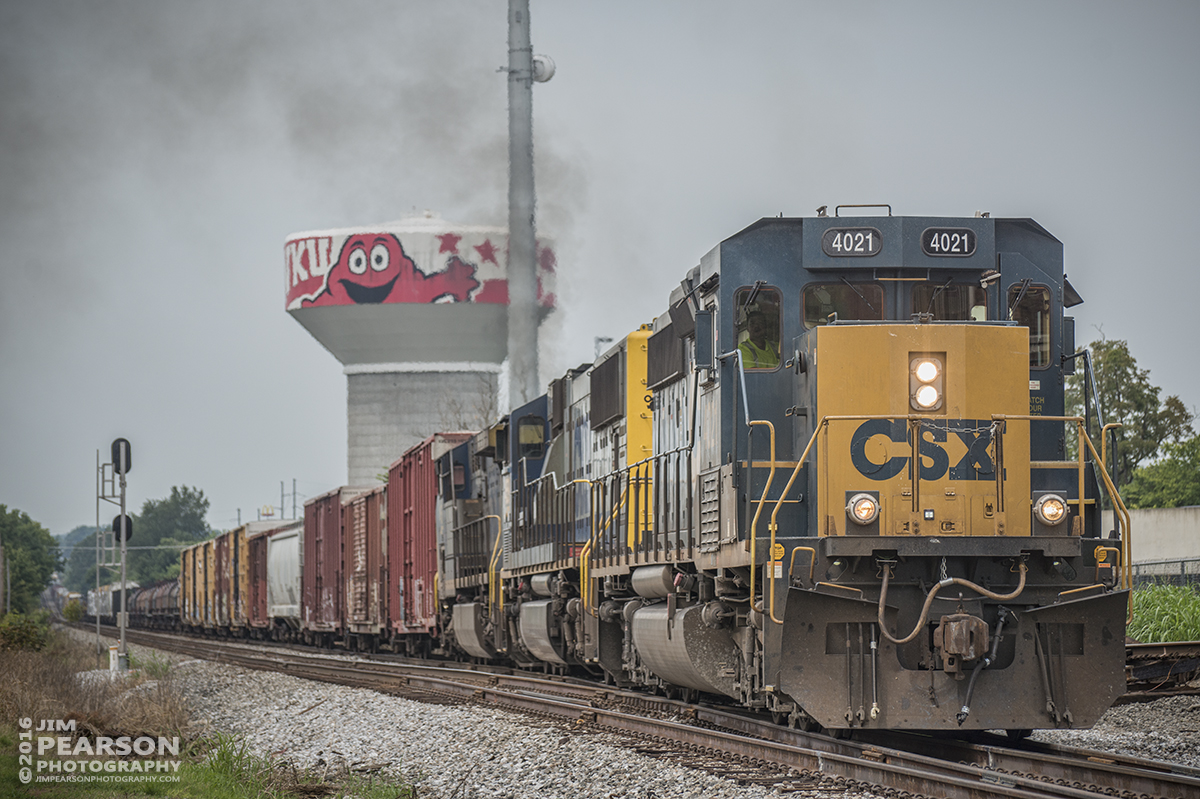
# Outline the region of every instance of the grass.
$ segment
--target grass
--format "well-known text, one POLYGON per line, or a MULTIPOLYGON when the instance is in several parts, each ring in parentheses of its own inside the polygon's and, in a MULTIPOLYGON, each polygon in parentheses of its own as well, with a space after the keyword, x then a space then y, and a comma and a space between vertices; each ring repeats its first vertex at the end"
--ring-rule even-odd
POLYGON ((1133 620, 1127 632, 1130 637, 1145 643, 1200 640, 1200 590, 1193 586, 1149 585, 1137 588, 1132 592, 1133 620))
MULTIPOLYGON (((317 797, 355 797, 359 799, 416 799, 416 789, 406 783, 342 772, 331 774, 300 770, 253 755, 244 742, 226 735, 198 737, 190 726, 187 704, 176 687, 170 661, 153 653, 130 659, 139 674, 123 681, 110 682, 106 677, 81 682, 78 672, 94 670, 96 659, 94 647, 56 631, 40 651, 0 651, 0 759, 0 796, 45 799, 136 799, 140 797, 168 797, 172 799, 313 799, 317 797), (99 736, 160 736, 180 739, 180 756, 150 757, 148 761, 175 760, 181 762, 169 781, 153 781, 139 774, 129 781, 20 782, 20 719, 32 719, 34 728, 43 719, 76 721, 76 732, 57 732, 52 735, 89 739, 93 744, 99 736)), ((39 756, 35 748, 31 756, 34 771, 38 762, 58 759, 49 754, 39 756)))

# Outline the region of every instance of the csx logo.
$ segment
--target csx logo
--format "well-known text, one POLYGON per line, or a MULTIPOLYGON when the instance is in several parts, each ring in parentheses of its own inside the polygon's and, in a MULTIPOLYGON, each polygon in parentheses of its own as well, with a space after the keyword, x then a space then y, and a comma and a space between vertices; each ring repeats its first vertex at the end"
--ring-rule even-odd
MULTIPOLYGON (((950 480, 995 480, 994 466, 987 450, 991 442, 991 422, 981 420, 960 420, 930 419, 920 423, 921 480, 938 480, 948 475, 950 480), (957 459, 952 465, 952 455, 957 459)), ((859 473, 872 480, 879 481, 889 480, 908 468, 911 451, 908 435, 908 423, 904 420, 875 419, 864 422, 855 430, 850 443, 851 462, 859 473), (904 454, 892 444, 903 445, 904 454)))

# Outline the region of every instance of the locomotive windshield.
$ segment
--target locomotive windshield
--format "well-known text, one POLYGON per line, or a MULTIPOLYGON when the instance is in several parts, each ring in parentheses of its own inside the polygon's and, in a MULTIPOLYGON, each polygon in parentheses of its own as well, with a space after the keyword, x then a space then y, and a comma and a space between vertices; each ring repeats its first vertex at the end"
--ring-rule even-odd
POLYGON ((987 321, 987 297, 986 290, 977 285, 928 282, 914 285, 912 292, 912 314, 930 314, 934 320, 945 321, 987 321))
POLYGON ((777 289, 765 287, 760 283, 752 287, 739 289, 735 296, 737 340, 744 370, 768 370, 778 368, 780 361, 779 351, 780 333, 780 294, 777 289))
POLYGON ((808 329, 827 324, 835 314, 838 320, 883 320, 884 303, 882 286, 874 284, 852 284, 847 282, 839 284, 813 284, 803 288, 802 299, 804 310, 804 327, 808 329))
POLYGON ((1030 368, 1044 368, 1050 365, 1050 294, 1048 288, 1040 286, 1028 286, 1028 280, 1024 283, 1010 287, 1008 303, 1012 320, 1029 329, 1030 355, 1030 368))

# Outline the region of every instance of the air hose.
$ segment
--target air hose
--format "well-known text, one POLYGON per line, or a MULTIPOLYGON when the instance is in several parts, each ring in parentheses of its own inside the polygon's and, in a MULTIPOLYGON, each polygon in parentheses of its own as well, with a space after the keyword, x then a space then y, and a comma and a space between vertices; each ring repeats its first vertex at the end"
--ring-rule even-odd
POLYGON ((992 646, 991 652, 982 659, 973 669, 968 685, 965 700, 960 712, 955 715, 959 727, 965 722, 970 712, 970 704, 977 678, 981 671, 989 667, 996 659, 1005 623, 1011 614, 1007 608, 1001 607, 992 646))
POLYGON ((881 593, 878 608, 878 622, 882 635, 894 644, 901 645, 912 641, 926 625, 931 604, 940 589, 955 584, 965 587, 987 598, 997 601, 1010 601, 1016 598, 1023 592, 1026 582, 1027 566, 1022 562, 1019 566, 1020 574, 1018 585, 1013 593, 1001 595, 988 590, 968 580, 955 577, 949 577, 938 582, 930 591, 925 600, 920 617, 913 631, 903 639, 898 639, 892 636, 885 626, 884 613, 891 572, 891 564, 884 564, 881 593))

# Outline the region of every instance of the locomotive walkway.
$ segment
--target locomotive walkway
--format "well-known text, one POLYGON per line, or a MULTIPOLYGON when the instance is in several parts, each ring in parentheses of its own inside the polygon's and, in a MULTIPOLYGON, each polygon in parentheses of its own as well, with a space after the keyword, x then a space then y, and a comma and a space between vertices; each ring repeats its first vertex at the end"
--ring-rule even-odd
POLYGON ((841 740, 782 727, 739 710, 682 703, 568 678, 539 675, 508 669, 455 663, 433 664, 389 656, 357 656, 321 653, 131 630, 126 636, 134 643, 254 669, 280 671, 302 678, 371 689, 420 701, 444 703, 478 703, 570 723, 578 729, 615 734, 637 751, 745 782, 775 786, 784 792, 832 788, 866 788, 892 796, 927 796, 948 799, 1048 799, 1083 799, 1099 795, 1135 799, 1164 796, 1173 799, 1200 796, 1200 769, 1101 752, 1022 741, 1018 749, 1001 737, 973 743, 905 734, 860 734, 860 740, 841 740))

